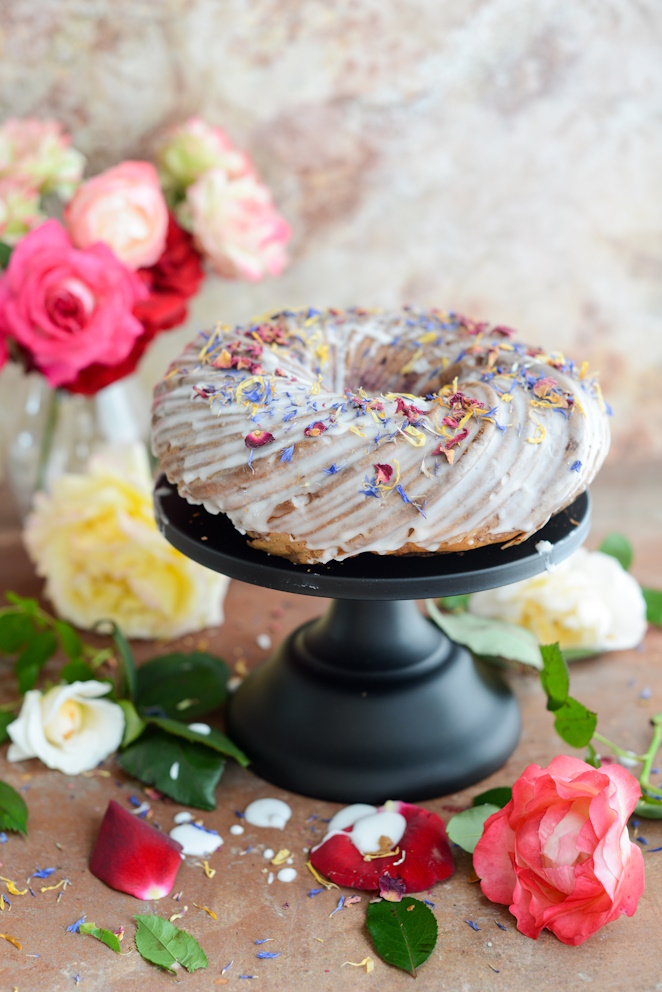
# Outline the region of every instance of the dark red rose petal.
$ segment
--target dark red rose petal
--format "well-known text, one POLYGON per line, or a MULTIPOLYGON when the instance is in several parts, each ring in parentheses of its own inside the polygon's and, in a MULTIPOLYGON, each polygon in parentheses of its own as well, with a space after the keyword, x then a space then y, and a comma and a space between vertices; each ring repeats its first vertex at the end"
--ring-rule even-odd
POLYGON ((114 800, 110 801, 104 816, 90 861, 90 870, 98 878, 114 889, 132 895, 141 900, 159 899, 169 894, 173 887, 181 861, 182 846, 168 836, 127 811, 114 800))
POLYGON ((398 847, 400 853, 389 857, 366 861, 349 838, 350 827, 345 834, 333 836, 310 855, 311 864, 322 875, 339 885, 367 890, 379 890, 379 879, 387 872, 391 879, 403 880, 406 893, 423 891, 452 874, 454 869, 452 856, 443 821, 435 813, 411 804, 398 803, 395 810, 405 817, 408 825, 398 847), (404 851, 405 857, 402 863, 395 865, 402 857, 404 851))

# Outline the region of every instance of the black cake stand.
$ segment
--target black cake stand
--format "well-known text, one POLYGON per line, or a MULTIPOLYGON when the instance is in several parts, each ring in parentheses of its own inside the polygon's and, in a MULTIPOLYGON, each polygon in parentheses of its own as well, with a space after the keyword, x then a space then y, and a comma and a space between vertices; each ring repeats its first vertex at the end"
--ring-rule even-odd
POLYGON ((489 775, 503 764, 517 744, 521 723, 518 704, 501 674, 452 641, 418 611, 416 599, 474 592, 528 578, 565 558, 584 541, 590 526, 590 501, 586 492, 527 541, 507 549, 492 546, 461 553, 412 557, 365 555, 325 565, 299 565, 251 548, 227 518, 188 504, 162 475, 154 489, 157 525, 168 541, 190 558, 230 577, 267 588, 334 599, 325 615, 291 632, 273 656, 245 679, 228 706, 228 733, 249 756, 255 772, 272 783, 304 795, 343 802, 383 802, 386 798, 421 799, 457 791, 489 775))

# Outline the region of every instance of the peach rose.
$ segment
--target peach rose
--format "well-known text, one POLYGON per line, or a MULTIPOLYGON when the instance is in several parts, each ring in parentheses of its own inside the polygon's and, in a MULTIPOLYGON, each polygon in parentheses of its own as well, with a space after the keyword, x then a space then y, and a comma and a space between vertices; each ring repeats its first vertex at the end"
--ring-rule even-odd
POLYGON ((609 765, 596 769, 576 757, 558 756, 544 769, 531 763, 514 785, 512 799, 506 806, 488 818, 474 853, 474 867, 481 880, 482 892, 492 901, 508 905, 520 931, 535 940, 544 928, 551 930, 564 944, 577 945, 623 913, 632 916, 645 886, 642 851, 629 840, 627 821, 641 794, 639 784, 621 765, 609 765))
POLYGON ((276 210, 269 191, 256 177, 248 175, 231 180, 222 169, 212 169, 203 174, 187 191, 185 204, 180 208, 183 226, 191 230, 201 251, 208 256, 217 273, 227 278, 244 278, 256 281, 267 275, 278 275, 288 262, 285 246, 291 234, 289 226, 276 210))
POLYGON ((168 213, 155 168, 148 162, 126 161, 90 179, 79 188, 65 210, 65 218, 73 242, 80 248, 86 248, 98 242, 106 243, 124 264, 133 269, 150 266, 156 262, 164 250, 168 226, 168 213))
POLYGON ((80 371, 94 363, 117 364, 130 353, 143 328, 132 312, 134 305, 149 294, 139 277, 123 266, 105 245, 97 244, 84 251, 76 250, 58 221, 50 220, 25 236, 14 250, 7 269, 0 279, 0 336, 14 339, 28 354, 35 367, 43 373, 53 387, 64 386, 75 379, 80 371))

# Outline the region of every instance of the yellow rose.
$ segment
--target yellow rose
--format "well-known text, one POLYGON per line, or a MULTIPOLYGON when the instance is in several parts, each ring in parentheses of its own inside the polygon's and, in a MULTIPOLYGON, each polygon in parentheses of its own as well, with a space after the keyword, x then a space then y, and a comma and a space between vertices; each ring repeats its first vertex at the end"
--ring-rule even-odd
POLYGON ((152 484, 145 447, 136 445, 106 449, 91 459, 86 473, 64 475, 54 481, 51 494, 38 494, 23 535, 37 572, 46 579, 45 591, 60 616, 83 628, 90 628, 101 619, 113 620, 129 638, 171 638, 223 622, 223 601, 229 580, 187 559, 161 536, 155 523, 152 502, 152 484))

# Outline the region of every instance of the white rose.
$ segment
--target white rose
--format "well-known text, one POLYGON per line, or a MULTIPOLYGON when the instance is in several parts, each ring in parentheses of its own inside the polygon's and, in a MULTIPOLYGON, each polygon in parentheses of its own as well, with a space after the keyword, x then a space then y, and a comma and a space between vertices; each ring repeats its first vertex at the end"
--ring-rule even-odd
POLYGON ((6 729, 12 741, 6 759, 11 762, 37 757, 48 767, 73 775, 95 768, 100 762, 118 749, 122 739, 125 721, 121 707, 115 703, 97 698, 107 693, 111 688, 109 684, 92 681, 85 681, 54 687, 43 694, 37 690, 27 691, 19 717, 6 729))
POLYGON ((559 642, 562 648, 578 648, 604 651, 631 648, 640 643, 646 631, 646 606, 640 587, 634 578, 626 572, 615 558, 600 552, 590 552, 581 548, 551 571, 507 586, 474 594, 469 601, 469 611, 477 615, 505 620, 529 629, 541 644, 559 642))

